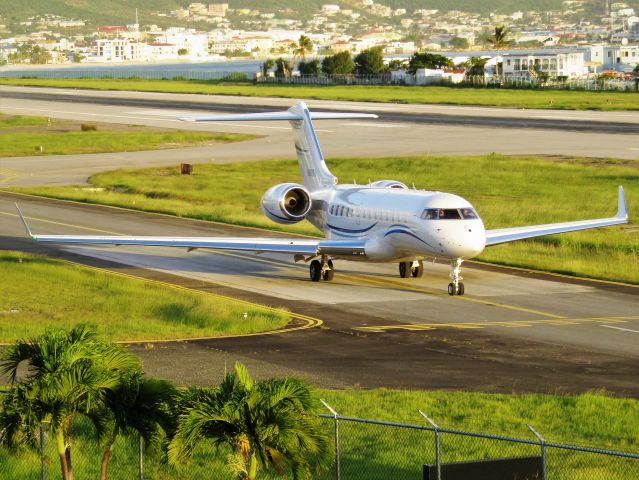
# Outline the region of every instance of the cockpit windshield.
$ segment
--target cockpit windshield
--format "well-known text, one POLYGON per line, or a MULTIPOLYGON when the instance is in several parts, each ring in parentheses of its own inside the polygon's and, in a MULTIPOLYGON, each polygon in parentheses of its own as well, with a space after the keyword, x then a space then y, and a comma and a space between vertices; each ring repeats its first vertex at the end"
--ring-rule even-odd
POLYGON ((441 208, 437 209, 425 209, 421 215, 421 219, 430 220, 448 220, 471 219, 477 219, 478 217, 477 213, 471 208, 452 209, 441 208))

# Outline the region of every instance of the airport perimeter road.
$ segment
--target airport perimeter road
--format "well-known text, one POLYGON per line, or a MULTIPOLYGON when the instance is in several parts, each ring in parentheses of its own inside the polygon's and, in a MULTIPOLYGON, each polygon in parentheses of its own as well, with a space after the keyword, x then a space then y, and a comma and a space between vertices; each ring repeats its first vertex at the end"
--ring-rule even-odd
MULTIPOLYGON (((381 116, 376 120, 316 121, 318 136, 326 158, 352 156, 383 157, 396 155, 441 154, 459 155, 497 153, 520 155, 533 154, 639 159, 639 115, 635 112, 575 112, 416 105, 399 105, 309 101, 310 108, 376 112, 381 116)), ((294 101, 289 99, 162 94, 139 92, 102 92, 24 88, 0 86, 0 111, 10 114, 40 115, 94 122, 138 124, 168 128, 249 133, 263 136, 253 141, 200 148, 107 154, 9 158, 0 158, 0 185, 82 184, 93 173, 123 167, 140 167, 188 163, 245 161, 295 157, 290 127, 284 122, 191 123, 178 121, 177 117, 205 112, 258 111, 288 108, 294 101)))
POLYGON ((308 277, 307 265, 294 265, 290 258, 278 255, 258 255, 160 248, 93 248, 89 247, 45 248, 26 239, 12 203, 18 200, 35 233, 53 233, 205 236, 230 235, 239 236, 276 235, 269 232, 94 206, 0 193, 0 249, 43 249, 46 253, 137 275, 231 295, 266 304, 281 306, 323 320, 321 328, 284 334, 172 344, 154 348, 132 347, 144 360, 148 372, 184 382, 208 383, 221 363, 241 359, 260 366, 264 372, 294 371, 329 386, 448 388, 506 392, 518 391, 571 392, 602 388, 639 398, 639 288, 469 264, 463 268, 467 297, 449 297, 445 291, 448 280, 448 267, 440 264, 427 265, 422 279, 399 279, 395 265, 374 265, 337 261, 334 282, 314 284, 308 277))

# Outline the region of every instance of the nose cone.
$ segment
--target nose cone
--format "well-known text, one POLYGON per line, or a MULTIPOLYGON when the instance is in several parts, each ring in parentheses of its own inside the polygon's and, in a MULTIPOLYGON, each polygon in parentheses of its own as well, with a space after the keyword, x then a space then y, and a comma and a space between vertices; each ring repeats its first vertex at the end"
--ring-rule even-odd
POLYGON ((472 222, 465 222, 458 228, 450 229, 442 240, 443 253, 448 257, 455 258, 469 259, 478 256, 485 249, 485 230, 483 224, 479 219, 472 222))

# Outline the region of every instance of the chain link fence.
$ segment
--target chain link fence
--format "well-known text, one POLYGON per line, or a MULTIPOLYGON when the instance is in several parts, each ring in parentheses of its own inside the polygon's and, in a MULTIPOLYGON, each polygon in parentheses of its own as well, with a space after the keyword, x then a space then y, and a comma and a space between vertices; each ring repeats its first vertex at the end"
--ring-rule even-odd
POLYGON ((265 84, 328 85, 396 85, 443 86, 481 88, 536 89, 604 91, 618 91, 635 92, 639 90, 639 79, 620 79, 591 76, 586 78, 541 79, 533 77, 466 76, 460 83, 453 83, 447 79, 422 79, 427 85, 421 85, 414 75, 395 77, 389 73, 365 75, 347 74, 293 75, 263 75, 257 71, 227 71, 200 68, 194 69, 185 68, 157 69, 126 67, 95 67, 89 68, 40 69, 18 70, 0 70, 0 77, 9 78, 78 79, 110 79, 183 80, 243 82, 253 82, 265 84))
MULTIPOLYGON (((454 473, 450 464, 513 458, 523 459, 537 465, 535 476, 517 477, 532 480, 635 480, 639 478, 639 454, 561 444, 548 441, 530 426, 530 438, 518 438, 442 428, 420 411, 415 424, 396 423, 341 416, 327 405, 332 413, 320 415, 327 433, 331 436, 335 460, 331 468, 313 477, 322 480, 420 480, 455 480, 469 477, 454 473)), ((109 478, 149 480, 238 479, 237 470, 228 464, 231 452, 229 447, 216 448, 209 441, 202 441, 191 460, 177 467, 167 465, 162 449, 156 446, 146 446, 139 436, 134 434, 119 437, 113 450, 108 469, 109 478)), ((0 478, 4 480, 49 480, 62 478, 55 438, 43 427, 36 441, 38 447, 14 452, 0 447, 0 478)), ((71 460, 74 476, 78 480, 100 478, 100 467, 105 448, 96 441, 95 431, 90 421, 81 419, 75 423, 72 431, 71 460)), ((274 471, 260 471, 257 478, 273 480, 292 476, 279 477, 274 471)))

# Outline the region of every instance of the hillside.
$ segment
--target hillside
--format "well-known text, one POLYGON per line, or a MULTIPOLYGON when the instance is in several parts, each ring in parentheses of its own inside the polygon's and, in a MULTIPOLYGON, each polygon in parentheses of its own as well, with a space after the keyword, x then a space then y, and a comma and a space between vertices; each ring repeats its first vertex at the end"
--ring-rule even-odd
MULTIPOLYGON (((167 13, 172 10, 185 7, 194 0, 31 0, 1 0, 0 5, 0 15, 10 21, 22 20, 37 14, 51 13, 70 18, 82 18, 96 25, 133 23, 135 16, 135 9, 138 8, 140 23, 144 24, 173 22, 177 20, 164 17, 156 17, 152 12, 167 13)), ((558 11, 562 9, 562 0, 378 0, 379 3, 398 8, 406 8, 409 12, 417 8, 428 9, 437 9, 441 11, 462 10, 486 14, 491 13, 511 13, 518 10, 553 10, 558 11)), ((286 9, 291 9, 299 13, 299 18, 307 18, 319 10, 320 6, 329 0, 305 0, 301 3, 297 0, 226 0, 232 8, 247 8, 258 9, 264 12, 273 12, 286 9)), ((603 0, 585 0, 590 13, 603 11, 603 0)), ((353 0, 331 0, 331 3, 336 3, 344 7, 357 7, 360 2, 353 0)), ((626 0, 627 4, 639 9, 639 0, 626 0)))

